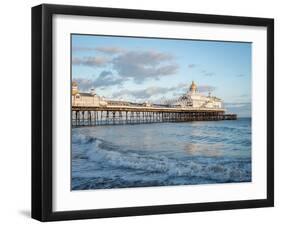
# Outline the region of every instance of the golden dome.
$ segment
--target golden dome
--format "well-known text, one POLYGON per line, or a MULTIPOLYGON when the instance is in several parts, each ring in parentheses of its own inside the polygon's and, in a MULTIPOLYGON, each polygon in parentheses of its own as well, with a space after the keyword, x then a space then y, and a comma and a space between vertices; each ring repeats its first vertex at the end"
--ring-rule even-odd
POLYGON ((192 83, 190 87, 190 91, 194 92, 197 91, 197 86, 194 82, 193 80, 192 83))
POLYGON ((78 83, 76 81, 72 81, 72 95, 75 95, 79 93, 78 87, 78 83))

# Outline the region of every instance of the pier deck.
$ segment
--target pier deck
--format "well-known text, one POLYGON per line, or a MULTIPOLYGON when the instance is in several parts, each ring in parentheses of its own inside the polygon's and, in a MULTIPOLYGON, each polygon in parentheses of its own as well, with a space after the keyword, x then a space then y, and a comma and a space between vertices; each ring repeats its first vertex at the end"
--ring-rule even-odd
POLYGON ((232 120, 237 120, 237 114, 226 114, 224 109, 191 108, 163 107, 156 107, 152 106, 148 107, 144 106, 80 106, 72 106, 72 126, 87 126, 110 125, 137 124, 153 123, 170 122, 177 122, 200 121, 232 120))

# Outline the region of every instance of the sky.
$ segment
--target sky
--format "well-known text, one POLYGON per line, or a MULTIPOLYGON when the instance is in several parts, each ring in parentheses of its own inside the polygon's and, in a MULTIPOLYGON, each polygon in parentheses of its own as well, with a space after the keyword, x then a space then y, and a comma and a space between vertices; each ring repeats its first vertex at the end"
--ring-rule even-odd
POLYGON ((137 102, 144 102, 161 103, 166 100, 172 100, 176 99, 186 92, 187 92, 192 81, 196 83, 200 92, 221 98, 225 107, 228 112, 236 113, 241 117, 247 117, 251 116, 251 64, 252 60, 251 51, 251 43, 195 40, 148 38, 72 34, 71 38, 72 58, 72 80, 77 82, 81 92, 88 92, 91 88, 95 88, 97 94, 106 98, 106 99, 125 100, 137 102))

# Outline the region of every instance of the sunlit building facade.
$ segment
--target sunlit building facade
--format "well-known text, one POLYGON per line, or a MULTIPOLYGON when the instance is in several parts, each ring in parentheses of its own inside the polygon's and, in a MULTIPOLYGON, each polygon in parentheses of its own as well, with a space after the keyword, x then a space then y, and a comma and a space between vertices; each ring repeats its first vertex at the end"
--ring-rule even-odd
POLYGON ((221 109, 222 107, 222 100, 214 96, 211 96, 211 95, 210 91, 208 96, 207 96, 202 93, 200 93, 196 85, 193 80, 187 93, 182 96, 176 101, 175 105, 178 105, 184 108, 185 107, 200 108, 217 109, 221 109))
MULTIPOLYGON (((187 92, 179 98, 172 104, 168 107, 193 108, 219 109, 223 108, 222 107, 222 100, 210 94, 207 96, 199 92, 196 84, 193 81, 187 92)), ((120 106, 125 105, 135 105, 147 107, 153 107, 155 104, 149 104, 146 100, 143 104, 137 103, 133 103, 126 101, 107 100, 97 95, 94 89, 92 89, 88 92, 80 92, 78 88, 78 84, 74 81, 72 83, 72 106, 88 106, 95 107, 111 105, 116 105, 120 106)))

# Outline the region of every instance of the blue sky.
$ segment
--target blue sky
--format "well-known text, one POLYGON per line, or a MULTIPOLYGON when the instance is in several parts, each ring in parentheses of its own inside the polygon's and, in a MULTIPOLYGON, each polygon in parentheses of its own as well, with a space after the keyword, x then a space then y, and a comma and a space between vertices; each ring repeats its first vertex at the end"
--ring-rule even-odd
POLYGON ((176 99, 182 94, 186 92, 191 82, 195 81, 200 91, 207 94, 210 90, 213 95, 219 97, 224 101, 225 108, 230 112, 236 113, 240 116, 251 116, 251 43, 213 41, 185 40, 148 38, 117 37, 112 36, 78 35, 72 35, 72 79, 78 82, 80 91, 88 91, 91 87, 95 88, 98 95, 103 96, 109 99, 123 100, 127 100, 139 102, 149 101, 154 102, 160 102, 164 100, 176 99))

